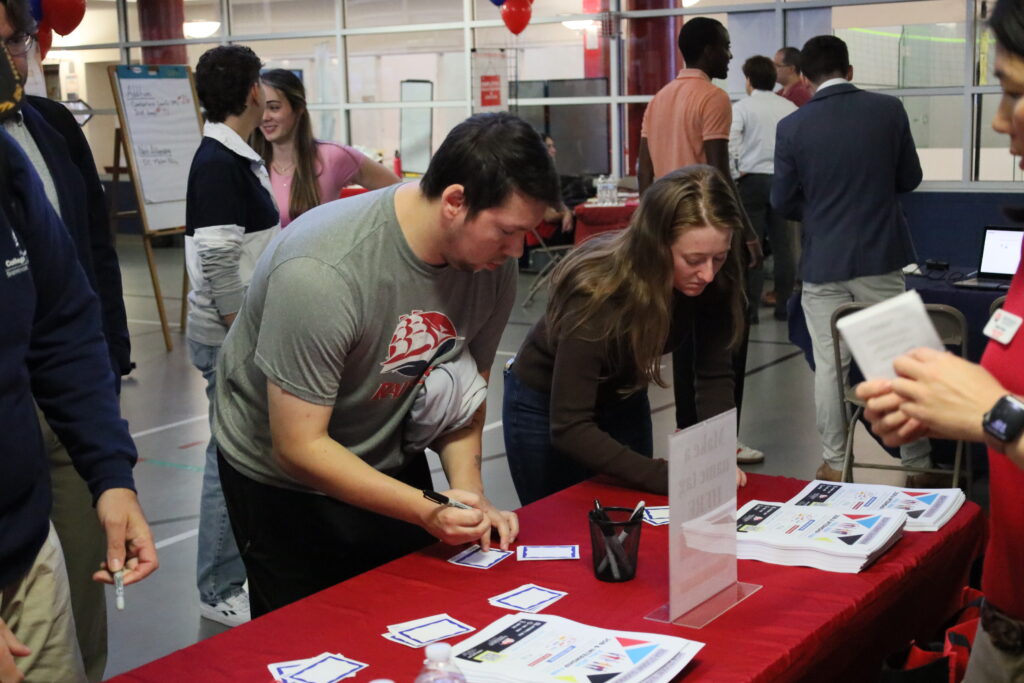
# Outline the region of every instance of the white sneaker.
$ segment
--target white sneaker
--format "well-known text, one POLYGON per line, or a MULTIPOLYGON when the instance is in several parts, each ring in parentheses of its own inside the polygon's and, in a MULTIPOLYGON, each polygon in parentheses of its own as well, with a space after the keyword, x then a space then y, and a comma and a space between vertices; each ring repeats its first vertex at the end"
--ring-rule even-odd
POLYGON ((231 627, 238 626, 251 620, 248 593, 243 591, 215 604, 200 603, 200 617, 231 627))
POLYGON ((737 448, 736 459, 739 464, 755 464, 763 462, 765 458, 764 453, 758 450, 748 446, 740 442, 737 442, 737 448))

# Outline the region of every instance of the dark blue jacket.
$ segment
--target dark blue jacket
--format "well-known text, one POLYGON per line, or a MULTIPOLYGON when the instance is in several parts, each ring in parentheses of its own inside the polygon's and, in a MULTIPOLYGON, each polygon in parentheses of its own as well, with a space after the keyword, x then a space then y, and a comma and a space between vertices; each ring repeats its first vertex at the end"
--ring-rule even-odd
POLYGON ((130 341, 123 298, 120 268, 112 237, 104 193, 90 148, 73 115, 61 104, 42 97, 28 96, 22 106, 25 125, 39 148, 54 182, 60 205, 60 215, 76 246, 79 260, 91 285, 100 297, 104 332, 113 369, 117 378, 131 372, 130 341))
POLYGON ((774 175, 771 197, 772 206, 787 218, 803 221, 800 278, 810 283, 826 283, 891 272, 915 260, 909 229, 896 194, 911 191, 921 183, 922 173, 906 112, 896 97, 861 90, 850 84, 837 84, 820 91, 802 107, 779 122, 777 129, 774 175))
POLYGON ((75 246, 46 198, 41 182, 17 144, 0 129, 0 327, 0 583, 3 587, 26 571, 47 536, 50 506, 49 468, 33 402, 33 396, 96 498, 108 488, 134 488, 132 469, 137 457, 126 423, 121 419, 101 323, 99 302, 79 264, 75 246))

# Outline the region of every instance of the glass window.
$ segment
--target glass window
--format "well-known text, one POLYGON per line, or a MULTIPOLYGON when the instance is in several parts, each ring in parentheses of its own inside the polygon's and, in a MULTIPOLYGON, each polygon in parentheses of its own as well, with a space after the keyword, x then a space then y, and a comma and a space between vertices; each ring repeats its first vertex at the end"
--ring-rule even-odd
POLYGON ((992 118, 1000 104, 1001 94, 982 94, 976 101, 976 137, 978 141, 973 162, 974 179, 981 181, 1019 181, 1024 179, 1019 163, 1022 158, 1009 154, 1009 139, 1006 135, 995 132, 991 125, 992 118))
POLYGON ((859 87, 874 88, 934 87, 961 85, 963 80, 965 38, 964 27, 965 7, 961 0, 927 0, 923 1, 833 7, 831 11, 834 34, 847 42, 854 71, 854 81, 859 87))
MULTIPOLYGON (((139 0, 127 5, 128 31, 129 40, 167 40, 187 38, 215 38, 224 34, 225 29, 220 11, 220 2, 216 0, 198 0, 194 2, 169 2, 165 0, 139 0)), ((149 63, 181 63, 172 61, 153 62, 151 59, 149 63)), ((87 15, 92 11, 92 3, 90 3, 87 15)), ((112 22, 116 27, 116 18, 112 22)))
POLYGON ((282 68, 294 71, 299 75, 306 89, 307 103, 339 102, 340 66, 336 50, 336 40, 333 36, 324 38, 305 38, 259 41, 247 43, 260 57, 266 69, 282 68))
POLYGON ((348 101, 356 103, 379 102, 396 102, 401 100, 400 87, 403 80, 426 80, 433 83, 433 100, 467 100, 463 31, 453 30, 389 34, 355 35, 346 37, 348 88, 348 101))
POLYGON ((57 49, 61 46, 115 43, 119 42, 116 0, 90 0, 87 10, 82 21, 76 29, 67 36, 53 35, 53 47, 57 49))
POLYGON ((525 106, 511 108, 513 112, 531 124, 539 133, 552 135, 557 149, 556 165, 560 174, 582 176, 608 174, 611 170, 610 106, 606 104, 583 104, 577 105, 525 106))
MULTIPOLYGON (((531 2, 531 21, 535 18, 598 12, 608 10, 609 0, 542 0, 538 2, 531 2)), ((501 20, 501 8, 495 5, 489 0, 474 0, 474 18, 480 20, 501 20)), ((525 36, 532 30, 539 27, 530 25, 521 35, 525 36)), ((510 33, 503 28, 505 32, 510 33)))
POLYGON ((474 29, 474 46, 481 49, 505 48, 509 64, 509 81, 537 82, 552 80, 573 80, 592 79, 604 87, 590 88, 587 95, 607 95, 609 91, 607 85, 610 73, 609 56, 609 38, 604 33, 599 22, 581 29, 568 28, 560 23, 535 25, 515 39, 505 28, 474 29))
POLYGON ((340 124, 341 119, 340 113, 336 108, 324 109, 315 109, 311 108, 309 112, 311 120, 313 134, 316 139, 338 142, 342 142, 342 136, 340 124))
POLYGON ((916 96, 902 98, 910 123, 911 130, 921 164, 925 181, 940 181, 961 180, 963 176, 963 135, 962 96, 916 96))
MULTIPOLYGON (((349 110, 350 144, 364 150, 370 150, 390 168, 396 150, 400 149, 401 121, 400 109, 396 108, 375 109, 349 110)), ((466 118, 466 110, 461 107, 437 107, 423 110, 430 112, 432 122, 430 145, 431 152, 435 151, 451 129, 466 118)))
POLYGON ((344 25, 348 28, 360 28, 382 26, 398 26, 416 24, 459 22, 463 20, 463 3, 459 1, 425 2, 421 0, 388 0, 384 3, 380 0, 344 0, 344 25))
POLYGON ((334 30, 337 25, 337 16, 336 3, 332 0, 230 0, 229 5, 232 33, 237 35, 254 34, 285 33, 303 31, 334 30))

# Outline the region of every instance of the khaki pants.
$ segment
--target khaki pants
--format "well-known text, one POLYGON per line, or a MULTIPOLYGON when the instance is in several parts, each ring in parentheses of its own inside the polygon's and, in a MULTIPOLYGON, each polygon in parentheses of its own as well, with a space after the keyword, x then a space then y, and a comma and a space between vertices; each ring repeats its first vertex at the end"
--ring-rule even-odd
POLYGON ((51 485, 53 503, 51 518, 63 551, 78 642, 88 679, 92 683, 102 681, 107 659, 107 618, 104 585, 93 581, 91 577, 105 559, 106 539, 92 504, 92 497, 85 482, 76 471, 67 452, 38 410, 44 443, 50 463, 51 485))
POLYGON ((15 660, 27 683, 84 683, 86 679, 76 638, 64 561, 59 539, 51 523, 48 536, 29 571, 20 579, 0 589, 0 616, 18 639, 31 649, 31 654, 15 660))

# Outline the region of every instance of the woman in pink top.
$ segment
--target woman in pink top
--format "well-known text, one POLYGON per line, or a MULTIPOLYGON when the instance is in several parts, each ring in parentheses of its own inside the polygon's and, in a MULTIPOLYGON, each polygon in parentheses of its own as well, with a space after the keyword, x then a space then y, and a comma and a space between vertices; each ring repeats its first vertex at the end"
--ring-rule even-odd
POLYGON ((399 182, 399 178, 392 172, 351 147, 314 139, 303 84, 293 72, 285 69, 273 69, 260 76, 266 100, 266 106, 261 125, 252 135, 252 146, 266 161, 283 228, 304 212, 321 204, 338 198, 341 188, 351 184, 358 184, 371 190, 399 182))

